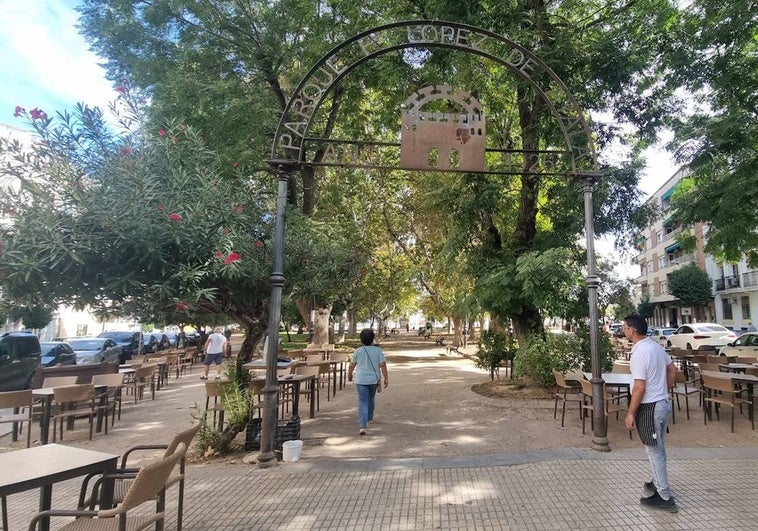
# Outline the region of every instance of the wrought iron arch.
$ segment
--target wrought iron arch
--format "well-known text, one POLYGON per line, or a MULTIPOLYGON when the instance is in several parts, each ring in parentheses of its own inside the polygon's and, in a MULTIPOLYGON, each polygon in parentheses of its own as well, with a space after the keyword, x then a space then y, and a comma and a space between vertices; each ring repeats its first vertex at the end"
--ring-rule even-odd
MULTIPOLYGON (((417 20, 392 23, 365 31, 341 43, 325 55, 308 71, 289 100, 278 125, 272 145, 270 163, 278 177, 278 190, 268 330, 269 336, 274 338, 278 333, 282 301, 285 210, 289 175, 309 162, 304 160, 306 143, 312 120, 328 94, 340 80, 361 64, 387 53, 408 48, 447 48, 480 56, 503 65, 531 86, 544 100, 560 129, 567 147, 569 176, 583 179, 585 222, 588 261, 586 283, 588 289, 591 345, 593 372, 594 431, 593 446, 599 450, 609 451, 606 420, 603 411, 603 382, 600 371, 597 300, 598 279, 595 273, 594 234, 592 207, 592 191, 597 172, 597 158, 592 135, 583 110, 554 71, 531 51, 502 35, 469 25, 454 22, 417 20)), ((264 404, 260 455, 256 458, 261 468, 268 468, 276 462, 273 447, 277 410, 277 341, 269 341, 266 353, 266 384, 263 390, 264 404)))

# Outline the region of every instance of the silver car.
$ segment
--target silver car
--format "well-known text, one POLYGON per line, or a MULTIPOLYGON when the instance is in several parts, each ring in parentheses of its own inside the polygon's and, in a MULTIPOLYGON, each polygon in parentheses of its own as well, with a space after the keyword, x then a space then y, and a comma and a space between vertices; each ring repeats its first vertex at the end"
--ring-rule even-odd
POLYGON ((77 355, 76 364, 95 364, 103 362, 115 363, 119 363, 119 359, 122 349, 113 339, 107 338, 74 338, 67 341, 77 355))

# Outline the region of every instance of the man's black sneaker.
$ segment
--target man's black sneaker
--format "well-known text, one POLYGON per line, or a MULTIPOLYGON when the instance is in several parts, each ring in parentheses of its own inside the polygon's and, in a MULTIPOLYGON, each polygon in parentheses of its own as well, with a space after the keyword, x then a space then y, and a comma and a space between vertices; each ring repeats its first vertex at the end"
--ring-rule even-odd
POLYGON ((644 497, 640 499, 641 505, 653 509, 661 510, 672 513, 678 512, 678 508, 672 496, 669 500, 663 500, 657 492, 655 494, 649 497, 644 497))
POLYGON ((201 376, 200 379, 202 380, 206 380, 209 379, 205 376, 201 376))
POLYGON ((649 482, 645 482, 643 485, 643 490, 646 497, 649 497, 654 495, 658 492, 655 486, 653 481, 652 480, 649 482))

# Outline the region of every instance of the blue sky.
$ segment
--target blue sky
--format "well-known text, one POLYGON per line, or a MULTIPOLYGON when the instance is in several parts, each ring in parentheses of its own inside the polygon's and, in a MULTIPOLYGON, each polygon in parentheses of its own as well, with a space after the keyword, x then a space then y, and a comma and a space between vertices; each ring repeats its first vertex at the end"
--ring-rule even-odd
POLYGON ((0 51, 0 123, 18 127, 23 124, 12 115, 17 104, 29 110, 38 107, 51 116, 57 111, 71 108, 79 101, 106 109, 109 101, 115 99, 116 94, 111 85, 104 77, 104 70, 97 64, 99 59, 89 51, 87 44, 76 28, 78 14, 74 10, 79 0, 0 0, 0 51))

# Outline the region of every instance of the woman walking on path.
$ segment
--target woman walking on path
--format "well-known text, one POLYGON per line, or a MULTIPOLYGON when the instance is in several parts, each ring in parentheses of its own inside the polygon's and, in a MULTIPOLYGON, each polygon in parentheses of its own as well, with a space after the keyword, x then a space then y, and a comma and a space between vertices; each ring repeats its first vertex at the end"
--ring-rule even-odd
POLYGON ((367 426, 373 419, 376 393, 381 391, 381 381, 383 375, 384 387, 388 387, 388 375, 385 357, 381 349, 373 343, 376 334, 370 329, 361 330, 360 338, 362 345, 354 353, 348 368, 348 380, 353 381, 355 371, 355 381, 358 394, 358 423, 360 435, 365 435, 367 426))

